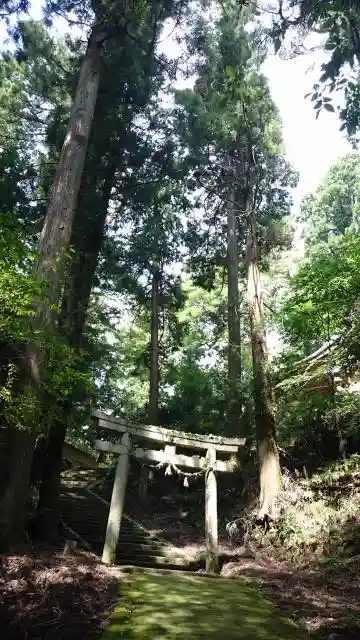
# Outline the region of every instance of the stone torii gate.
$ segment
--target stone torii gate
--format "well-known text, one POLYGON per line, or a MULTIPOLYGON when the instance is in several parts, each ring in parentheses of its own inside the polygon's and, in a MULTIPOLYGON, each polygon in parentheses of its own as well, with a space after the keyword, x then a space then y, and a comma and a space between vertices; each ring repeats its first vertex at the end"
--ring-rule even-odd
POLYGON ((95 448, 102 452, 107 452, 119 455, 114 481, 102 558, 103 563, 112 564, 115 560, 123 511, 130 456, 160 466, 174 466, 203 472, 205 476, 205 529, 206 551, 206 570, 211 573, 218 572, 218 529, 216 472, 232 472, 237 465, 239 448, 245 444, 245 438, 227 438, 211 435, 200 435, 173 430, 157 426, 135 424, 122 419, 111 416, 99 411, 93 411, 92 416, 99 433, 102 429, 122 434, 120 442, 115 443, 99 439, 95 440, 95 448), (177 447, 199 452, 190 456, 177 452, 177 447), (139 445, 150 441, 155 445, 163 448, 146 449, 139 445))

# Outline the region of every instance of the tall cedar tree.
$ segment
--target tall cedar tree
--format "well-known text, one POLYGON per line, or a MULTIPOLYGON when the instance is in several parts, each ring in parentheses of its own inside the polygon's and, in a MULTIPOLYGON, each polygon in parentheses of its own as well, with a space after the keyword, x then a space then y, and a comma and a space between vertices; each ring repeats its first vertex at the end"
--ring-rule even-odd
MULTIPOLYGON (((114 205, 118 194, 124 186, 124 174, 129 170, 136 173, 136 167, 141 161, 138 155, 144 160, 142 147, 131 128, 133 118, 145 108, 153 93, 157 92, 163 79, 164 61, 159 61, 153 53, 166 13, 159 19, 160 5, 157 13, 155 9, 143 22, 139 35, 140 42, 125 38, 126 47, 120 49, 115 41, 107 43, 107 57, 104 61, 98 101, 95 112, 95 122, 77 210, 71 242, 75 254, 65 286, 59 330, 66 336, 70 346, 76 351, 80 350, 94 278, 104 237, 108 208, 112 197, 114 205), (114 76, 118 76, 119 82, 114 84, 114 76)), ((56 526, 59 520, 59 494, 62 447, 71 418, 72 398, 69 394, 61 403, 53 398, 53 404, 58 407, 55 414, 52 406, 49 417, 49 428, 45 461, 40 489, 37 524, 37 531, 48 538, 56 534, 56 526)), ((115 227, 117 215, 124 217, 124 199, 121 195, 119 209, 115 217, 115 227)), ((152 396, 157 399, 158 382, 152 396)), ((152 379, 158 379, 156 368, 152 379)), ((169 4, 169 11, 175 7, 169 4)))
MULTIPOLYGON (((46 284, 45 295, 38 303, 33 325, 34 332, 46 330, 49 334, 56 330, 57 320, 57 309, 60 298, 65 265, 65 254, 70 242, 74 217, 99 86, 102 53, 109 38, 121 49, 124 44, 124 32, 129 23, 136 28, 142 21, 143 16, 138 11, 135 15, 125 16, 119 3, 107 3, 106 11, 100 6, 100 21, 94 17, 86 51, 82 63, 70 121, 61 152, 38 249, 39 256, 35 268, 35 275, 46 284)), ((21 533, 25 515, 24 511, 27 499, 34 442, 34 434, 29 430, 23 429, 12 435, 15 439, 12 449, 16 463, 3 491, 2 512, 3 527, 1 533, 2 542, 13 540, 21 533)), ((27 347, 25 355, 24 374, 18 381, 19 388, 25 390, 30 382, 36 392, 41 387, 42 375, 45 362, 43 349, 34 343, 27 347)), ((154 40, 152 36, 150 44, 146 42, 148 54, 153 50, 154 40)))
MULTIPOLYGON (((263 307, 259 295, 259 249, 264 255, 276 244, 281 243, 281 234, 275 231, 289 212, 291 202, 287 188, 294 184, 294 174, 282 156, 282 144, 278 113, 271 99, 266 81, 259 71, 264 53, 261 49, 259 34, 246 32, 246 14, 239 15, 236 3, 229 2, 222 6, 221 16, 214 26, 200 23, 194 33, 194 47, 200 49, 201 57, 197 67, 199 76, 193 91, 185 91, 178 94, 180 128, 184 142, 190 147, 195 164, 193 174, 198 184, 211 195, 205 202, 205 216, 199 225, 194 224, 191 237, 193 250, 197 251, 195 265, 211 274, 214 265, 228 264, 228 307, 231 320, 229 327, 240 322, 233 309, 237 307, 237 288, 231 286, 229 279, 240 276, 235 264, 247 269, 253 289, 248 288, 250 327, 253 357, 254 397, 261 486, 259 514, 260 518, 271 514, 281 478, 267 371, 263 307), (250 233, 254 236, 251 254, 245 250, 250 233), (236 218, 236 244, 233 239, 234 211, 236 218)), ((236 353, 235 345, 229 343, 229 361, 236 353)), ((238 372, 238 368, 229 362, 229 372, 238 372)), ((239 432, 242 418, 238 414, 236 424, 239 432)), ((232 381, 229 389, 237 389, 239 385, 232 381)), ((238 338, 238 328, 230 333, 238 338)))

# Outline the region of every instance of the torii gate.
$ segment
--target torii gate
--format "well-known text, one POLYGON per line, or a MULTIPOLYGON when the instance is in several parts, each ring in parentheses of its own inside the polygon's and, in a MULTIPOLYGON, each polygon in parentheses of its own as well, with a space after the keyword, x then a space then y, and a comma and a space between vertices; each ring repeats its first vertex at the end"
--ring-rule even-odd
POLYGON ((122 433, 121 442, 115 443, 97 439, 94 446, 100 451, 113 453, 119 455, 114 481, 102 558, 103 563, 111 564, 115 561, 116 551, 118 545, 128 472, 130 455, 139 460, 144 460, 161 465, 174 465, 188 469, 198 469, 205 474, 205 529, 206 551, 206 570, 211 573, 218 572, 218 532, 216 472, 232 472, 237 464, 239 448, 245 444, 245 438, 225 438, 213 435, 200 435, 167 429, 162 427, 136 424, 111 416, 99 411, 93 411, 92 416, 98 428, 122 433), (138 442, 145 440, 163 444, 163 449, 145 449, 138 446, 138 442), (199 454, 190 456, 177 453, 176 446, 187 449, 207 451, 204 457, 199 454), (219 454, 228 459, 218 459, 219 454))

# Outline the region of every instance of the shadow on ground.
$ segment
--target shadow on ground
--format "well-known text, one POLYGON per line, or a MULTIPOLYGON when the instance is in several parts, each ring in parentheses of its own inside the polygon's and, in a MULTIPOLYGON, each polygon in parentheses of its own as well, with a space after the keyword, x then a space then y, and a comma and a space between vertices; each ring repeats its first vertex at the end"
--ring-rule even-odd
POLYGON ((119 582, 121 574, 118 568, 111 569, 101 565, 95 555, 85 552, 79 552, 70 556, 49 549, 13 555, 0 556, 0 640, 94 640, 101 637, 111 610, 118 598, 119 582))
POLYGON ((285 615, 299 623, 301 627, 307 630, 312 637, 321 640, 331 637, 335 640, 360 640, 360 583, 359 572, 360 558, 354 558, 352 563, 341 569, 329 566, 315 566, 304 568, 289 567, 283 563, 263 557, 253 561, 247 560, 241 563, 230 563, 223 568, 223 575, 229 578, 247 579, 256 582, 267 597, 278 606, 285 615))
POLYGON ((307 634, 281 616, 280 612, 257 590, 239 581, 172 573, 137 572, 130 575, 121 585, 120 601, 111 618, 109 626, 104 636, 104 640, 114 640, 120 638, 128 638, 132 640, 149 640, 176 639, 191 640, 216 638, 244 640, 301 640, 306 638, 307 634))

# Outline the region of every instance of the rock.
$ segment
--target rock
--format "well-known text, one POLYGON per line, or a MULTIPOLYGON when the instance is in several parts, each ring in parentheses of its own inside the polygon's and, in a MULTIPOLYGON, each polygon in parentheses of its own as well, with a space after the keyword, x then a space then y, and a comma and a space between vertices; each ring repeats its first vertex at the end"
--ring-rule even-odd
POLYGON ((223 565, 223 566, 221 570, 220 575, 224 577, 230 577, 236 574, 240 570, 240 566, 239 563, 235 562, 230 562, 223 565))
POLYGON ((65 542, 63 553, 64 556, 69 555, 74 552, 77 546, 77 541, 75 540, 71 540, 67 539, 65 542))

